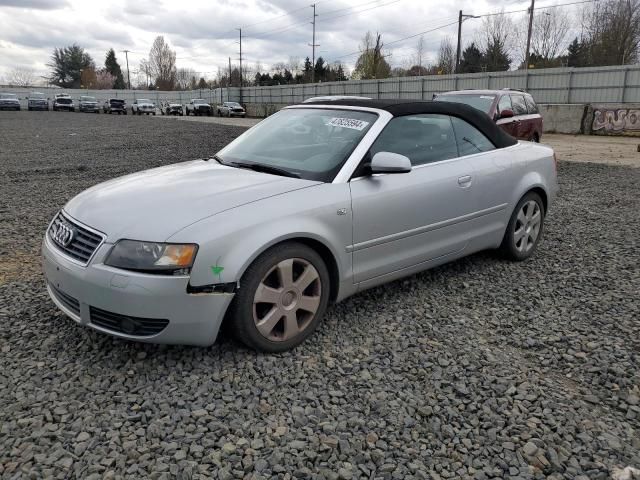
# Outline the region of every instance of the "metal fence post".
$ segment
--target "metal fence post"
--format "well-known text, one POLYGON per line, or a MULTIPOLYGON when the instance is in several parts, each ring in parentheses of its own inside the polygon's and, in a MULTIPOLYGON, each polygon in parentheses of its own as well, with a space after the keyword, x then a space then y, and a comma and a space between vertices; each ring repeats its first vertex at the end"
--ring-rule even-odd
POLYGON ((627 78, 629 69, 627 66, 624 70, 623 80, 621 88, 621 103, 625 103, 625 96, 626 90, 627 78))
POLYGON ((424 86, 425 82, 425 78, 423 76, 421 79, 421 100, 424 100, 424 95, 425 91, 424 86))
POLYGON ((573 70, 570 70, 569 73, 566 101, 568 105, 571 103, 571 98, 573 78, 573 70))
POLYGON ((380 80, 376 80, 376 99, 380 99, 380 80))
POLYGON ((526 69, 525 70, 525 91, 528 92, 529 88, 529 72, 528 68, 526 69))

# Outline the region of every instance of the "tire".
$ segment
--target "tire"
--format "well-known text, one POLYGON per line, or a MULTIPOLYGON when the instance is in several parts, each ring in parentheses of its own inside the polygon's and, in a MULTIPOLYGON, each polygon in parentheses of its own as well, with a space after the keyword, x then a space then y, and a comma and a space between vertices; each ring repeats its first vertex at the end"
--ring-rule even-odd
POLYGON ((532 138, 532 142, 537 143, 541 142, 540 141, 540 136, 536 133, 534 133, 532 138))
POLYGON ((305 341, 315 330, 320 322, 329 302, 330 278, 326 265, 318 253, 306 245, 294 241, 275 246, 262 254, 247 268, 240 283, 244 286, 236 294, 229 310, 228 325, 231 332, 237 339, 249 347, 264 352, 280 352, 290 350, 305 341), (303 277, 311 280, 301 292, 295 286, 303 277), (301 298, 306 298, 305 303, 316 312, 297 307, 301 298), (286 271, 292 272, 287 282, 280 281, 282 271, 287 279, 286 271), (270 317, 274 320, 264 325, 264 320, 270 317), (265 298, 266 302, 254 302, 260 298, 265 298), (281 295, 276 293, 277 289, 283 291, 281 295), (260 291, 265 292, 264 297, 260 297, 260 291), (287 322, 288 317, 293 323, 287 322))
POLYGON ((507 227, 500 249, 504 256, 509 259, 515 261, 523 261, 530 257, 535 251, 543 235, 544 218, 545 216, 544 205, 540 196, 534 192, 528 192, 518 203, 512 214, 507 227), (535 220, 537 215, 538 221, 535 220))

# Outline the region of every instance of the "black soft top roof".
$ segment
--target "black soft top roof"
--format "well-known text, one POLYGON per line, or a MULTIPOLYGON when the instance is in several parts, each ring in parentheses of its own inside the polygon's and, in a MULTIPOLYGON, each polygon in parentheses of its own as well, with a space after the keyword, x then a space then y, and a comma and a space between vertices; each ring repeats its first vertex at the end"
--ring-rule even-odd
POLYGON ((382 109, 387 111, 396 117, 400 116, 420 114, 440 114, 458 117, 473 125, 488 137, 496 147, 503 148, 516 144, 517 140, 509 135, 500 128, 494 122, 486 113, 465 104, 452 102, 423 101, 398 99, 376 100, 354 99, 338 99, 307 103, 303 105, 349 106, 382 109))

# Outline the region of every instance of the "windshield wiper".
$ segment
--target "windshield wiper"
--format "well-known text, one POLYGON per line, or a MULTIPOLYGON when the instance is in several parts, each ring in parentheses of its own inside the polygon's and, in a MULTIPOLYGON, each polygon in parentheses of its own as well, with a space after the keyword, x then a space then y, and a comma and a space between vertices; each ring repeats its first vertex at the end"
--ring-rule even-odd
POLYGON ((268 165, 259 163, 237 162, 230 162, 226 165, 229 165, 240 168, 244 168, 259 172, 269 173, 284 176, 295 178, 301 178, 298 174, 284 169, 268 165))
POLYGON ((221 158, 216 154, 215 154, 211 157, 204 160, 207 161, 212 158, 212 159, 216 160, 219 164, 224 164, 221 158))

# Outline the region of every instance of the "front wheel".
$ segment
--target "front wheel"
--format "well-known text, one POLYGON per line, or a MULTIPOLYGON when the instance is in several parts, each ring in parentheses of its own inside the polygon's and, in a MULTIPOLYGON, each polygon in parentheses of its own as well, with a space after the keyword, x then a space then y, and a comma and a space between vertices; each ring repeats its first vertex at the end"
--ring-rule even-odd
POLYGON ((329 274, 326 266, 319 254, 308 246, 294 242, 279 245, 267 251, 258 257, 245 272, 241 281, 243 288, 238 291, 231 306, 229 319, 231 329, 236 338, 250 347, 264 352, 280 352, 292 349, 309 337, 317 327, 328 305, 330 288, 329 274))
POLYGON ((534 192, 529 192, 519 201, 509 221, 502 244, 500 248, 506 257, 515 261, 521 261, 530 257, 534 252, 539 242, 542 237, 545 212, 542 200, 538 194, 534 192))

